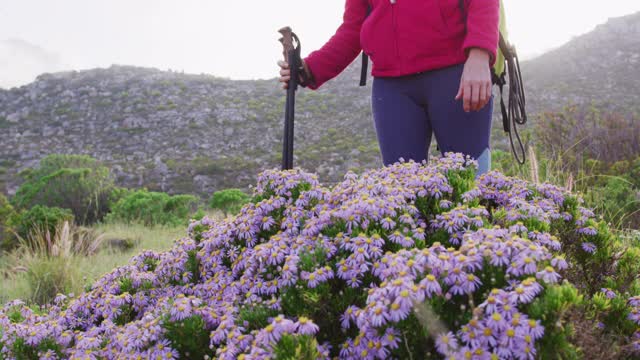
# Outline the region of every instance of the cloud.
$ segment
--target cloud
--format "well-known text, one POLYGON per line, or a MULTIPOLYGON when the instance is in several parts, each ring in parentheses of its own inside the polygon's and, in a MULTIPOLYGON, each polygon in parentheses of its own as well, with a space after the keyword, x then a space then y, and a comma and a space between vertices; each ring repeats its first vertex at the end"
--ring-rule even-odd
POLYGON ((0 42, 0 87, 7 88, 26 84, 34 80, 39 74, 47 72, 53 72, 62 70, 64 66, 59 55, 49 51, 39 46, 19 38, 10 38, 0 42))

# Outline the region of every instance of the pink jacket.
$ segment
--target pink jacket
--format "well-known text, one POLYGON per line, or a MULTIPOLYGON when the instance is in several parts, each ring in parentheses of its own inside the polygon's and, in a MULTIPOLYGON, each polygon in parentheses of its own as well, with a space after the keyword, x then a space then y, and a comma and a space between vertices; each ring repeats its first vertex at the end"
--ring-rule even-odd
POLYGON ((499 0, 465 0, 467 19, 466 30, 458 0, 346 0, 343 22, 333 37, 320 49, 311 53, 304 59, 315 80, 309 87, 315 89, 342 72, 357 56, 362 49, 373 61, 372 75, 378 77, 395 77, 465 63, 469 48, 481 48, 490 52, 493 62, 496 57, 499 32, 499 0), (370 5, 372 10, 368 17, 367 10, 370 5))

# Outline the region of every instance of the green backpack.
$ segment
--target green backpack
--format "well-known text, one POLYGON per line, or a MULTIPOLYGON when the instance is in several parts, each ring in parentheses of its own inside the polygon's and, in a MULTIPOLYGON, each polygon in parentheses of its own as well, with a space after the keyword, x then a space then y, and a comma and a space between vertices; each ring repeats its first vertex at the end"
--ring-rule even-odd
MULTIPOLYGON (((508 32, 506 24, 506 19, 503 2, 500 0, 500 17, 499 24, 500 44, 505 40, 503 39, 508 39, 508 32)), ((499 46, 496 62, 493 68, 494 74, 505 75, 505 62, 506 60, 502 50, 502 46, 499 46)), ((460 7, 464 14, 464 0, 459 0, 460 7)))
MULTIPOLYGON (((500 92, 500 104, 504 131, 509 134, 510 142, 513 153, 516 159, 520 164, 524 164, 526 160, 526 153, 516 125, 524 125, 527 121, 527 117, 525 109, 526 100, 518 57, 515 48, 508 41, 508 33, 506 23, 506 19, 503 0, 500 0, 499 43, 499 48, 497 54, 497 58, 492 70, 492 80, 494 84, 498 85, 500 92), (508 84, 508 101, 506 106, 504 99, 504 86, 508 84), (519 151, 516 150, 516 146, 514 142, 514 137, 518 144, 519 151)), ((362 52, 362 68, 360 86, 365 86, 368 69, 368 56, 362 52)), ((463 15, 463 19, 466 29, 467 15, 465 0, 459 0, 459 8, 463 15)))

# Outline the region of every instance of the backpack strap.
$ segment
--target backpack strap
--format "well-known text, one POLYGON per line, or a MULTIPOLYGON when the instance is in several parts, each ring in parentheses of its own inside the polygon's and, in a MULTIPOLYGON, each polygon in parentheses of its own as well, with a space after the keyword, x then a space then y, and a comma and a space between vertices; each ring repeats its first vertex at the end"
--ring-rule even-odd
MULTIPOLYGON (((366 86, 367 80, 368 70, 369 58, 366 53, 365 54, 363 50, 361 58, 362 62, 361 69, 361 74, 359 86, 364 87, 362 86, 366 86)), ((368 7, 367 14, 365 18, 369 16, 372 10, 372 8, 370 4, 368 7)))
POLYGON ((359 86, 364 87, 362 86, 366 86, 367 80, 368 69, 369 57, 363 51, 362 54, 361 58, 362 62, 361 69, 361 74, 359 86))

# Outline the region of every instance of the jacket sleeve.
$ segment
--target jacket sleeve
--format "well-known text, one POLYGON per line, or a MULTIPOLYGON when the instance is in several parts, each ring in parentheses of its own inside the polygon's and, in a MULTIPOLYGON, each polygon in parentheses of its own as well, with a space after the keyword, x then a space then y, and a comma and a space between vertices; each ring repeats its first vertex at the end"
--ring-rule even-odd
POLYGON ((480 48, 489 52, 491 56, 491 65, 495 63, 498 45, 499 31, 499 17, 500 9, 499 0, 467 0, 468 7, 467 16, 467 32, 463 46, 465 54, 472 48, 480 48))
POLYGON ((364 0, 346 0, 343 22, 336 32, 326 44, 321 48, 309 54, 304 60, 312 75, 314 81, 307 86, 315 90, 327 81, 335 77, 345 69, 357 56, 361 50, 360 39, 360 31, 367 14, 368 5, 368 1, 364 0))

